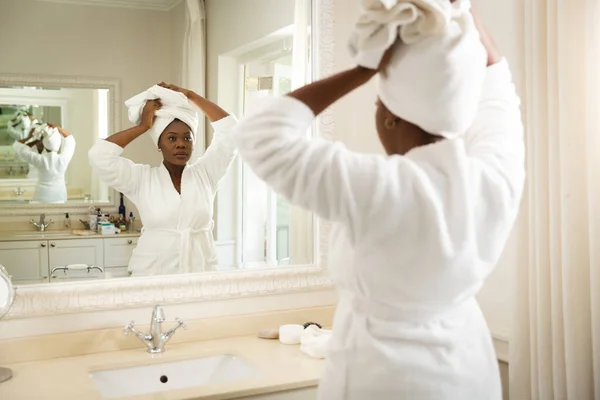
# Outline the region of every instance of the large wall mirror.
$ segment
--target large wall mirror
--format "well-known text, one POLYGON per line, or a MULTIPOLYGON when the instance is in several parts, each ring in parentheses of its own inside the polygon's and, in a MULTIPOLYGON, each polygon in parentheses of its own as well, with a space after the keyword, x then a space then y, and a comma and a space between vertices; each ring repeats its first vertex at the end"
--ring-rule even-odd
MULTIPOLYGON (((5 266, 19 290, 12 315, 37 315, 50 312, 48 300, 76 291, 79 302, 83 293, 99 295, 117 287, 132 296, 131 305, 140 299, 136 288, 165 287, 144 301, 168 300, 169 288, 190 285, 189 296, 201 298, 215 281, 231 285, 225 291, 232 295, 244 291, 241 270, 256 287, 266 284, 260 279, 282 279, 279 285, 299 288, 329 284, 319 265, 325 257, 319 236, 325 239, 326 226, 311 214, 291 205, 268 187, 237 157, 221 181, 214 201, 212 235, 218 266, 205 270, 149 271, 137 275, 129 264, 146 232, 143 216, 138 215, 136 204, 97 177, 87 157, 91 147, 116 132, 131 126, 124 101, 162 80, 194 90, 240 118, 262 98, 284 94, 329 72, 333 45, 332 1, 310 0, 158 0, 109 2, 98 0, 73 1, 23 0, 4 2, 0 9, 0 36, 10 39, 11 47, 31 50, 0 59, 0 217, 9 222, 0 231, 0 263, 5 266), (74 151, 62 132, 55 149, 47 149, 34 127, 46 124, 48 128, 59 127, 75 139, 74 151), (55 159, 62 157, 63 169, 57 172, 43 157, 52 152, 55 159), (43 187, 60 188, 65 194, 58 200, 43 194, 43 187), (43 40, 53 46, 31 46, 43 40)), ((143 135, 126 147, 122 157, 154 168, 162 164, 162 158, 152 141, 143 135)), ((193 157, 202 157, 212 142, 214 131, 202 115, 193 157)), ((327 114, 307 135, 329 136, 326 130, 331 121, 327 114)), ((118 306, 117 300, 94 306, 98 309, 118 306)), ((224 295, 218 285, 211 289, 216 297, 224 295)), ((65 312, 89 306, 69 304, 65 312)), ((187 288, 176 295, 184 296, 187 288)))

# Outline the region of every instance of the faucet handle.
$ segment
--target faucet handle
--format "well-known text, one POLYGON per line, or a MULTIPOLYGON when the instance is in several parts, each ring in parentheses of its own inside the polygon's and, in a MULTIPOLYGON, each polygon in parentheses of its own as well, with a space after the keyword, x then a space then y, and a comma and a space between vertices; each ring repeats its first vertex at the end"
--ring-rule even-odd
POLYGON ((132 320, 124 327, 124 331, 123 331, 125 335, 127 335, 131 332, 134 331, 135 322, 132 320))
POLYGON ((185 330, 187 330, 187 326, 184 321, 177 317, 176 319, 175 317, 175 321, 178 323, 178 327, 180 327, 184 329, 185 330))

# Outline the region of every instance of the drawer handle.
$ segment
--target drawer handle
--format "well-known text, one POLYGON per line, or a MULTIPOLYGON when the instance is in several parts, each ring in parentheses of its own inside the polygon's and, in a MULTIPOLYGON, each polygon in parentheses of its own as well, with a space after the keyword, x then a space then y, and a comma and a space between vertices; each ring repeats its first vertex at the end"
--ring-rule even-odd
POLYGON ((47 246, 46 243, 41 243, 41 247, 44 248, 47 246))
POLYGON ((56 244, 55 243, 51 243, 51 247, 54 248, 56 247, 56 244))
POLYGON ((87 273, 89 273, 93 270, 97 270, 101 272, 102 273, 104 273, 104 271, 101 267, 93 266, 85 264, 75 264, 71 265, 58 267, 54 267, 51 271, 51 276, 54 280, 56 277, 54 272, 62 270, 65 276, 70 269, 69 267, 74 270, 87 270, 87 273))
POLYGON ((129 239, 127 243, 131 245, 132 243, 133 245, 133 240, 130 239, 130 241, 129 239))

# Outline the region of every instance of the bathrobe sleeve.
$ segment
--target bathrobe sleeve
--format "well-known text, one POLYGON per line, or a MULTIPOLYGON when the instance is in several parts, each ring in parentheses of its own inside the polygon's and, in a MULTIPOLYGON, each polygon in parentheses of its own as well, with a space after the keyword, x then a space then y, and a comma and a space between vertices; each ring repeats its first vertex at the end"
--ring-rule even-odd
POLYGON ((233 136, 233 129, 237 124, 237 120, 232 114, 226 117, 212 123, 214 133, 212 141, 205 153, 194 163, 193 168, 202 169, 214 193, 217 190, 218 184, 227 172, 237 154, 236 143, 233 136))
POLYGON ((70 135, 64 138, 61 150, 59 154, 61 162, 66 165, 69 164, 74 154, 76 146, 76 141, 73 135, 70 135))
POLYGON ((487 74, 485 79, 477 115, 475 120, 465 137, 467 153, 470 157, 471 163, 471 175, 474 180, 474 184, 480 188, 484 196, 488 193, 492 198, 501 199, 505 205, 515 207, 520 201, 525 178, 524 161, 525 156, 524 139, 524 131, 520 108, 520 102, 507 61, 503 60, 487 68, 487 74))
POLYGON ((277 192, 286 197, 291 203, 313 211, 322 218, 348 224, 353 232, 361 232, 368 221, 370 212, 380 193, 382 182, 387 181, 385 174, 389 172, 384 157, 377 155, 368 155, 351 152, 340 143, 334 143, 318 138, 308 138, 307 133, 315 117, 312 111, 302 102, 290 96, 267 98, 239 122, 234 131, 240 154, 256 175, 265 181, 277 192))
POLYGON ((145 170, 150 168, 146 165, 136 164, 130 160, 121 156, 124 150, 118 145, 105 140, 99 140, 88 152, 89 161, 94 171, 104 183, 127 196, 131 198, 138 192, 139 186, 143 178, 145 170))
POLYGON ((49 166, 48 159, 38 152, 36 148, 35 150, 27 145, 17 141, 13 143, 13 148, 17 156, 24 161, 32 165, 38 169, 48 169, 49 166))

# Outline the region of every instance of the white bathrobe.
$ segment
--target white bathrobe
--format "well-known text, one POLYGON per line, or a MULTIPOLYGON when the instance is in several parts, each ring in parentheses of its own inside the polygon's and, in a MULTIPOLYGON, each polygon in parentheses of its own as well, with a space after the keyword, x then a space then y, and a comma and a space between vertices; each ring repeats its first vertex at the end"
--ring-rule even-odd
POLYGON ((213 204, 218 185, 236 156, 235 144, 230 132, 236 123, 235 117, 229 116, 212 124, 215 134, 211 144, 203 156, 184 169, 181 184, 181 195, 175 188, 166 167, 162 164, 158 167, 136 164, 128 159, 121 157, 123 150, 120 146, 104 140, 97 142, 89 152, 89 159, 93 169, 106 184, 127 196, 136 206, 144 225, 143 231, 129 264, 129 269, 133 276, 156 275, 199 272, 216 269, 218 264, 213 234, 213 204))
POLYGON ((36 168, 38 172, 37 181, 34 194, 32 200, 39 202, 53 204, 59 204, 67 201, 67 194, 65 178, 65 173, 75 152, 76 142, 74 137, 71 135, 62 140, 62 146, 59 152, 43 150, 40 154, 36 148, 32 148, 19 142, 14 142, 13 147, 17 156, 36 168))
POLYGON ((517 215, 524 181, 524 147, 520 105, 506 60, 488 68, 476 119, 464 138, 451 139, 415 149, 404 156, 363 155, 349 151, 340 144, 308 139, 305 135, 315 116, 306 105, 290 97, 272 99, 242 120, 235 129, 240 154, 257 175, 296 204, 309 209, 332 222, 330 264, 331 273, 340 295, 327 357, 325 374, 320 386, 319 400, 425 400, 501 400, 501 387, 497 361, 487 325, 474 297, 498 261, 517 215))

